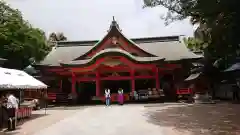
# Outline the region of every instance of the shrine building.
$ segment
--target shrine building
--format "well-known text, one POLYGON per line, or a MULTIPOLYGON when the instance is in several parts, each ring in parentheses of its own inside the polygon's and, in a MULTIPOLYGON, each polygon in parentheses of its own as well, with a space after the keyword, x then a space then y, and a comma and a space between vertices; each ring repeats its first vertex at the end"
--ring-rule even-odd
POLYGON ((157 37, 143 38, 129 39, 124 35, 117 22, 113 19, 111 23, 110 28, 102 39, 91 41, 65 41, 57 42, 57 44, 45 58, 44 60, 33 66, 41 72, 41 80, 49 86, 48 92, 57 93, 74 93, 80 98, 86 99, 95 98, 104 98, 104 90, 107 88, 111 89, 111 93, 117 93, 118 88, 123 88, 125 94, 143 89, 154 88, 158 90, 162 88, 162 82, 167 80, 173 83, 186 77, 186 74, 189 70, 189 66, 192 61, 198 60, 201 56, 195 54, 188 50, 184 44, 180 41, 179 36, 157 37))

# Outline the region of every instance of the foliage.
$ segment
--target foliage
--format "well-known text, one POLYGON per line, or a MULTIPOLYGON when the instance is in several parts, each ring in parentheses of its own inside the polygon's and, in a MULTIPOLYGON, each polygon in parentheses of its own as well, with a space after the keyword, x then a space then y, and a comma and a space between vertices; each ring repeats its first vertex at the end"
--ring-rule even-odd
POLYGON ((183 40, 188 49, 194 52, 203 52, 204 50, 208 45, 209 44, 205 43, 201 40, 197 38, 191 37, 187 37, 189 38, 183 38, 183 40))
POLYGON ((37 28, 33 28, 28 22, 24 20, 20 12, 19 11, 12 8, 4 2, 0 0, 0 57, 8 59, 6 66, 12 68, 17 68, 21 69, 25 67, 30 64, 30 59, 35 59, 33 60, 39 61, 43 59, 50 49, 46 41, 45 33, 41 30, 37 28))
POLYGON ((62 32, 58 32, 56 33, 54 32, 49 35, 49 40, 52 41, 66 41, 67 39, 67 38, 62 32))
POLYGON ((48 41, 51 46, 53 46, 57 43, 56 42, 62 41, 66 41, 67 39, 67 37, 61 32, 56 32, 58 33, 52 32, 49 36, 48 41))
POLYGON ((240 54, 239 50, 240 50, 239 44, 240 40, 238 38, 238 34, 240 31, 240 8, 239 10, 240 0, 144 0, 145 6, 148 7, 154 7, 160 5, 166 7, 169 11, 164 18, 167 24, 171 23, 173 21, 178 20, 182 20, 190 17, 192 24, 199 24, 199 31, 203 35, 201 40, 209 45, 206 49, 210 55, 211 58, 216 59, 222 58, 227 59, 234 56, 238 56, 240 54))

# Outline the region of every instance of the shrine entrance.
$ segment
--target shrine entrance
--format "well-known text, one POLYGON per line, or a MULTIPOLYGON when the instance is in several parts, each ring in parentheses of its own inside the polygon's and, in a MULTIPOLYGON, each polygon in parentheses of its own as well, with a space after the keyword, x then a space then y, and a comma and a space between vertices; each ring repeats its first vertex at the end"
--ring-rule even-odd
POLYGON ((92 99, 95 94, 96 89, 96 85, 95 81, 89 81, 87 82, 82 82, 78 84, 79 88, 77 88, 78 98, 78 102, 81 103, 86 104, 93 103, 92 99))
POLYGON ((150 88, 150 89, 155 88, 156 88, 156 80, 154 79, 139 79, 135 80, 135 82, 136 86, 135 87, 137 91, 140 90, 146 90, 150 88))
POLYGON ((104 93, 105 89, 110 89, 112 94, 115 93, 117 94, 120 87, 121 88, 124 90, 124 93, 129 93, 131 90, 131 85, 130 80, 104 80, 102 81, 101 82, 101 92, 104 96, 104 93))

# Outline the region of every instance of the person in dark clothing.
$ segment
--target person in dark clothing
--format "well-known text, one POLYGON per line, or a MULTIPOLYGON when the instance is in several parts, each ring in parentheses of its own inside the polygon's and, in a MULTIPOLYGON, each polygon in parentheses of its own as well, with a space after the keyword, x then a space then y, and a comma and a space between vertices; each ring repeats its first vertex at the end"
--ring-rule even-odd
POLYGON ((240 83, 237 79, 236 82, 236 86, 233 87, 233 100, 235 101, 239 101, 239 95, 240 83))
POLYGON ((0 100, 0 129, 2 129, 4 127, 5 123, 5 118, 7 118, 7 115, 5 115, 6 113, 5 114, 6 110, 6 107, 4 106, 5 102, 6 101, 4 96, 2 96, 0 100))

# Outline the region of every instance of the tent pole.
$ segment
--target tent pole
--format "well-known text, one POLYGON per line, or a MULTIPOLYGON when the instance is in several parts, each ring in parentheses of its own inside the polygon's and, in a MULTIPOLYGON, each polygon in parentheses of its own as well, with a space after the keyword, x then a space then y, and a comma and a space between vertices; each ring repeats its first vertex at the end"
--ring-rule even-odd
POLYGON ((47 109, 47 96, 46 98, 47 93, 47 89, 46 91, 46 95, 44 93, 45 105, 45 115, 47 114, 46 110, 47 111, 46 107, 47 109))

